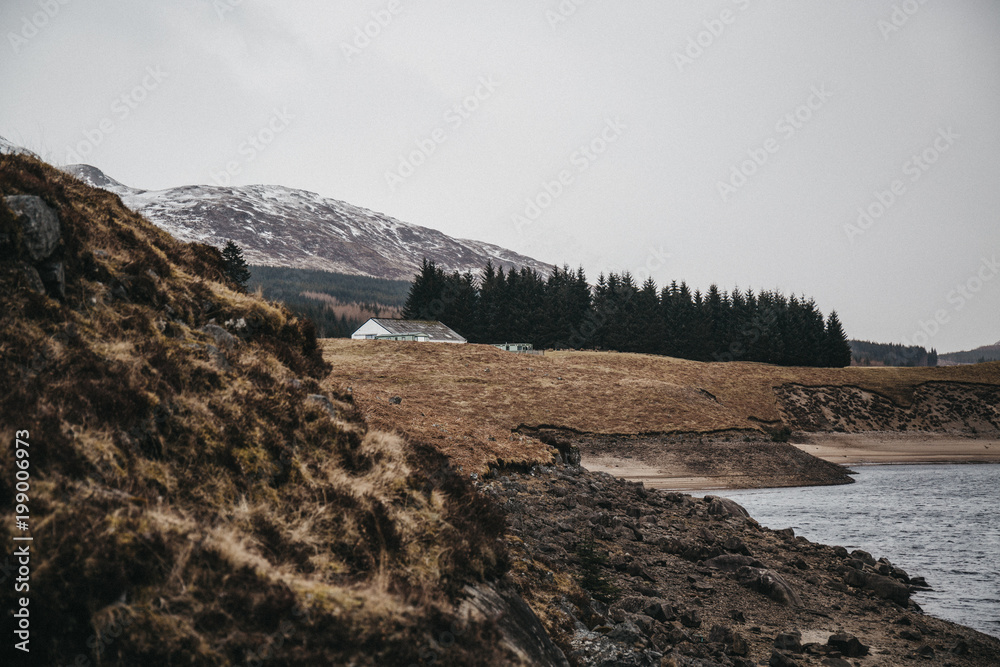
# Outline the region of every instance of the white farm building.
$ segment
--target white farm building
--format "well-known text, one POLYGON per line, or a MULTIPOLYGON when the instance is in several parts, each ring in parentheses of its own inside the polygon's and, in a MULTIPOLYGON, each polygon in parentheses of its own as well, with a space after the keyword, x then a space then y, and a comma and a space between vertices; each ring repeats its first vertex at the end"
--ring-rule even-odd
POLYGON ((360 327, 350 337, 355 340, 387 340, 429 342, 465 344, 467 340, 440 322, 428 320, 412 320, 377 318, 371 318, 360 327))

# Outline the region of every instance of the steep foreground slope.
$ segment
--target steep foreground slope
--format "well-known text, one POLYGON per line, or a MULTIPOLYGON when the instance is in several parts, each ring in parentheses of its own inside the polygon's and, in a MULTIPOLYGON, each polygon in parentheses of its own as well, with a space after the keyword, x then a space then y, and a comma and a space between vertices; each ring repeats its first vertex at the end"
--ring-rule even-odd
POLYGON ((220 248, 229 238, 241 245, 250 264, 320 270, 390 279, 410 280, 419 270, 424 257, 446 270, 478 273, 490 259, 496 267, 531 267, 545 276, 553 267, 504 248, 479 241, 453 238, 437 230, 402 222, 389 216, 303 190, 271 185, 231 187, 195 185, 150 192, 124 186, 91 165, 70 165, 65 170, 92 185, 119 194, 125 204, 180 240, 203 242, 220 248))
POLYGON ((1 664, 58 665, 410 664, 429 654, 443 634, 461 634, 463 641, 437 660, 441 664, 544 662, 550 644, 519 597, 495 583, 507 566, 500 515, 431 449, 368 429, 345 392, 322 390, 318 381, 327 373, 310 326, 276 305, 233 290, 223 278, 219 253, 211 247, 178 242, 123 206, 116 195, 95 189, 28 156, 2 155, 0 161, 0 309, 0 434, 0 544, 4 544, 1 664), (10 580, 13 546, 30 545, 30 589, 16 594, 10 580), (13 649, 13 611, 29 598, 30 654, 13 649), (508 641, 494 618, 512 607, 520 611, 521 640, 508 641), (17 461, 28 461, 28 497, 16 496, 17 461), (58 230, 44 226, 46 206, 58 216, 58 230), (27 526, 15 524, 15 499, 27 518, 27 526), (33 208, 34 219, 16 213, 33 208))

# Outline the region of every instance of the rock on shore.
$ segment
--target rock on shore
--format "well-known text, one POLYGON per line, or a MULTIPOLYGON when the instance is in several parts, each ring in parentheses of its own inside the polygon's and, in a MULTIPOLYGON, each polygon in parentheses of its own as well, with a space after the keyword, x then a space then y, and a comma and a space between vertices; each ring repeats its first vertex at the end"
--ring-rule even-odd
POLYGON ((1000 640, 923 614, 909 598, 913 578, 886 560, 858 551, 812 543, 788 530, 772 530, 758 525, 736 502, 713 496, 702 498, 651 489, 573 465, 494 470, 475 485, 507 512, 513 562, 512 579, 572 665, 901 665, 932 658, 942 665, 1000 665, 1000 640))

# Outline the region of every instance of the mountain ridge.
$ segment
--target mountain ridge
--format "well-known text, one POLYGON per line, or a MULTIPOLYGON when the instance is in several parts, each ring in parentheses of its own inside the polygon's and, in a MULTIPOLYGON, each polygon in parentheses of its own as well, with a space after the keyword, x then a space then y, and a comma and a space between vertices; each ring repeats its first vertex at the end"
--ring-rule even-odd
POLYGON ((988 345, 983 345, 973 349, 941 354, 940 359, 949 364, 967 364, 976 363, 982 360, 989 361, 1000 360, 1000 340, 995 343, 988 345))
POLYGON ((220 186, 189 185, 159 190, 143 190, 124 185, 92 165, 68 165, 61 169, 91 185, 118 194, 124 204, 180 240, 201 242, 220 247, 231 239, 241 246, 249 264, 314 269, 380 278, 410 280, 425 257, 449 272, 478 272, 488 260, 506 269, 528 267, 546 275, 553 266, 493 244, 469 239, 458 239, 433 229, 407 223, 378 212, 304 190, 275 185, 220 186))

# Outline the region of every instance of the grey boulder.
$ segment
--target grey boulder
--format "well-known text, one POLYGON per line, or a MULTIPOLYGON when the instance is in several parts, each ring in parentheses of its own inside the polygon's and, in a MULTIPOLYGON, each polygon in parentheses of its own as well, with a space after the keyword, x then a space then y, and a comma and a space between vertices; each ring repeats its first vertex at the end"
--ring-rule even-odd
POLYGON ((58 244, 60 237, 60 225, 58 216, 55 211, 39 197, 30 195, 15 195, 4 198, 10 210, 19 215, 17 219, 21 226, 23 246, 29 258, 36 263, 49 257, 53 252, 58 244))

